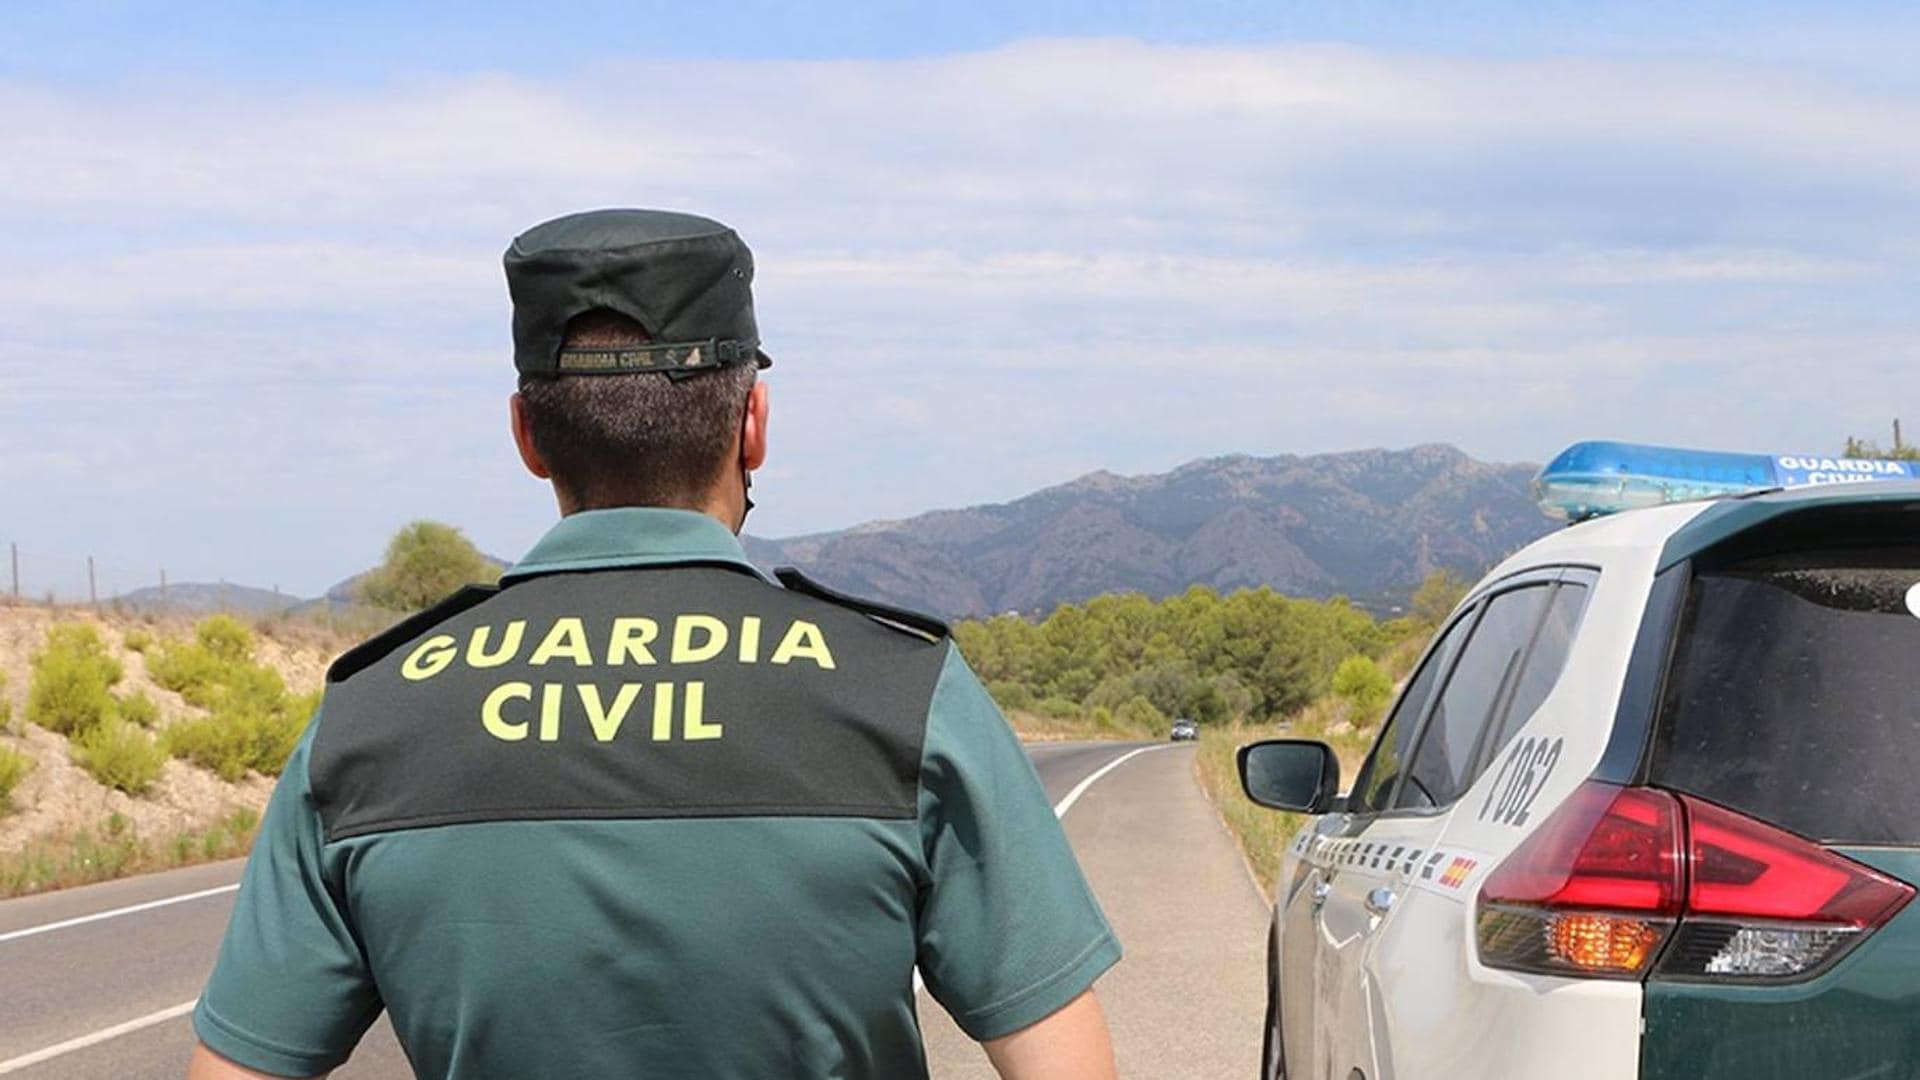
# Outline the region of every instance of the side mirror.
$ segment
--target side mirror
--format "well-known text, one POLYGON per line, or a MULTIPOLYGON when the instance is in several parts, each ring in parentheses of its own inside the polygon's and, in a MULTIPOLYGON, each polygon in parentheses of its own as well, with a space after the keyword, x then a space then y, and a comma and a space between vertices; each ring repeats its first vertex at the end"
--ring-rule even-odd
POLYGON ((1243 747, 1238 752, 1239 773, 1245 793, 1256 804, 1280 810, 1311 814, 1327 813, 1338 796, 1340 776, 1338 761, 1332 749, 1322 742, 1293 739, 1276 739, 1256 742, 1243 747))

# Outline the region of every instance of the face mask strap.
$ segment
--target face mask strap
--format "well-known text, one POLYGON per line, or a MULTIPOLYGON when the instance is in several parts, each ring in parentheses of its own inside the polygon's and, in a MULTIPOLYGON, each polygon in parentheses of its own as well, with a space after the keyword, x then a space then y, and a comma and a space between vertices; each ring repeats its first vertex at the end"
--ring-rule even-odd
POLYGON ((755 503, 751 497, 750 492, 752 482, 751 477, 751 472, 743 467, 742 471, 743 489, 743 509, 736 529, 736 533, 742 532, 748 516, 755 507, 755 503))

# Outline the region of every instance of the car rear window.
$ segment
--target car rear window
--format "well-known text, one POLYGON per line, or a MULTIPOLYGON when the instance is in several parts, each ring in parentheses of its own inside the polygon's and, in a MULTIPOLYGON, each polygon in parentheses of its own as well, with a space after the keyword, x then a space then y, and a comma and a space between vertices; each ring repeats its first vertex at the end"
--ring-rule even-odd
POLYGON ((1824 842, 1907 845, 1920 843, 1920 546, 1901 546, 1774 555, 1700 572, 1693 583, 1663 701, 1654 750, 1653 779, 1824 842))

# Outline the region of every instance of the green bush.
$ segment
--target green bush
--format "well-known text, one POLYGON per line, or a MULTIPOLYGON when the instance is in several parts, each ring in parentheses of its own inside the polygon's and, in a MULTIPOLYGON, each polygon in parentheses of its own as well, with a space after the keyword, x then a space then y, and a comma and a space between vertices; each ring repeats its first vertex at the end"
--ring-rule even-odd
POLYGON ((1355 655, 1343 660, 1334 673, 1331 686, 1333 692, 1350 703, 1363 718, 1371 718, 1384 708, 1393 695, 1393 685, 1391 679, 1374 660, 1362 655, 1355 655))
POLYGON ((1037 703, 1036 710, 1043 716, 1053 719, 1070 719, 1080 716, 1084 710, 1079 704, 1069 699, 1057 696, 1044 699, 1037 703))
POLYGON ((1136 729, 1145 728, 1156 732, 1168 723, 1167 717, 1143 696, 1137 696, 1120 705, 1114 712, 1115 722, 1124 727, 1136 729))
POLYGON ((467 584, 491 584, 499 580, 501 569, 478 550, 458 528, 432 521, 416 521, 404 527, 391 539, 381 566, 369 572, 355 586, 356 597, 364 603, 393 611, 409 612, 427 608, 467 584))
POLYGON ((253 648, 253 632, 244 624, 230 615, 216 614, 201 621, 196 628, 196 643, 219 660, 233 662, 251 660, 253 648))
POLYGON ((146 793, 158 778, 165 764, 165 756, 149 735, 136 726, 116 717, 101 722, 74 740, 74 755, 77 762, 99 783, 136 796, 146 793))
POLYGON ((157 703, 145 692, 137 691, 119 697, 116 703, 115 710, 118 716, 127 721, 144 728, 153 728, 159 720, 159 711, 157 703))
POLYGON ((0 730, 5 730, 10 727, 12 719, 12 704, 11 699, 7 692, 8 679, 4 671, 0 671, 0 730))
POLYGON ((1035 697, 1031 690, 1019 683, 1003 680, 986 685, 989 694, 1003 710, 1022 710, 1031 709, 1035 703, 1035 697))
POLYGON ((207 715, 177 721, 163 733, 161 743, 166 752, 206 768, 229 781, 238 780, 250 770, 277 776, 317 705, 318 695, 291 696, 278 672, 253 660, 254 637, 246 625, 226 615, 216 615, 202 621, 196 628, 194 640, 164 642, 148 668, 158 683, 181 694, 186 701, 207 711, 207 715))
POLYGON ((131 652, 145 654, 154 643, 154 639, 151 633, 143 628, 135 627, 125 631, 122 638, 124 647, 131 652))
POLYGON ((227 665, 209 649, 197 642, 169 640, 161 643, 148 664, 149 675, 162 687, 179 693, 187 702, 204 708, 210 707, 212 698, 223 679, 227 665))
POLYGON ((122 676, 121 665, 109 654, 97 630, 89 623, 57 624, 49 630, 42 650, 33 656, 33 676, 29 690, 27 718, 47 729, 73 737, 86 735, 113 714, 114 702, 110 689, 122 676))
POLYGON ((0 746, 0 811, 11 809, 10 796, 19 783, 32 771, 35 763, 31 756, 23 751, 10 747, 0 746))
POLYGON ((250 770, 277 776, 301 736, 317 704, 318 695, 291 696, 278 686, 278 676, 268 671, 273 680, 257 679, 250 689, 238 689, 225 696, 209 715, 175 722, 162 734, 162 745, 168 753, 208 769, 227 781, 237 781, 250 770), (271 684, 278 690, 270 696, 265 690, 271 684))

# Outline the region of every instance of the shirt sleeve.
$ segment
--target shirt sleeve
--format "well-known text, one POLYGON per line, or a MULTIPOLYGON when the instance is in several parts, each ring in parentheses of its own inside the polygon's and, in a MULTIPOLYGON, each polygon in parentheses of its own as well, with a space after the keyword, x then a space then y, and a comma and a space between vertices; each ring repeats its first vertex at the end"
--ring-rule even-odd
POLYGON ((323 863, 322 827, 309 786, 308 759, 317 717, 292 754, 272 795, 246 868, 216 965, 194 1013, 194 1028, 201 1041, 220 1055, 248 1068, 278 1076, 307 1077, 327 1072, 344 1061, 381 1010, 382 1003, 336 887, 323 863))
POLYGON ((1121 948, 1083 875, 1032 765, 1000 711, 955 648, 949 655, 932 699, 923 754, 919 817, 930 882, 922 898, 918 930, 918 963, 928 989, 969 1036, 981 1041, 998 1038, 1039 1022, 1076 998, 1121 957, 1121 948))

